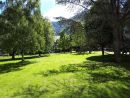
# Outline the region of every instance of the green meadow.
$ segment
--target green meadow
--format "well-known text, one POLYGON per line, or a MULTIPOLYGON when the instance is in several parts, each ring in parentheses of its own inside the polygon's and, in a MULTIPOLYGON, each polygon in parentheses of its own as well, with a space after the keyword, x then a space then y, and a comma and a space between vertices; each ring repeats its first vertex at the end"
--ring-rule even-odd
POLYGON ((94 52, 96 53, 88 54, 78 54, 74 53, 58 54, 52 54, 42 55, 42 57, 34 56, 26 56, 24 62, 21 62, 21 60, 19 56, 17 56, 16 60, 10 60, 10 57, 0 57, 0 98, 130 98, 130 67, 128 60, 127 60, 125 64, 118 65, 113 62, 113 55, 109 54, 107 54, 103 57, 100 52, 94 52))

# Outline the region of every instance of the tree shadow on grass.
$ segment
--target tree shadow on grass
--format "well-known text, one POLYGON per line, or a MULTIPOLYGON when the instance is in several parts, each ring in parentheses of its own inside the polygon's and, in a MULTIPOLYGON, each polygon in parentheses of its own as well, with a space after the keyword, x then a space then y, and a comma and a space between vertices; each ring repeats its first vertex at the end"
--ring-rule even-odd
POLYGON ((49 92, 48 88, 47 87, 43 87, 39 85, 29 85, 25 88, 22 88, 21 91, 15 92, 12 97, 12 98, 16 97, 25 98, 42 98, 43 95, 49 92))
POLYGON ((21 67, 26 66, 26 65, 34 63, 35 62, 26 61, 22 62, 21 60, 20 62, 14 63, 0 64, 0 74, 7 73, 9 72, 21 70, 21 67))
POLYGON ((58 80, 53 83, 53 86, 54 84, 56 89, 58 87, 62 92, 61 96, 58 98, 129 98, 130 96, 129 91, 130 93, 130 91, 129 87, 128 82, 115 80, 116 81, 112 81, 102 82, 101 81, 95 82, 95 81, 90 79, 86 80, 84 80, 81 78, 78 79, 80 80, 72 79, 68 79, 58 80))
POLYGON ((110 81, 116 81, 125 82, 129 83, 130 81, 130 72, 129 72, 126 70, 122 68, 119 68, 119 69, 115 67, 106 66, 108 67, 101 68, 95 71, 91 71, 89 74, 91 75, 91 80, 92 78, 93 83, 106 83, 110 81))
POLYGON ((87 60, 100 62, 114 62, 114 55, 105 55, 103 56, 92 56, 87 58, 87 60))
MULTIPOLYGON (((100 62, 86 61, 86 62, 79 64, 74 64, 64 65, 60 67, 60 68, 56 70, 56 69, 49 70, 45 72, 41 73, 38 73, 44 76, 56 75, 62 73, 68 73, 70 72, 74 74, 74 77, 69 78, 69 79, 65 77, 63 78, 57 79, 51 82, 53 83, 49 85, 52 91, 53 92, 61 92, 61 94, 57 98, 130 98, 130 71, 124 68, 113 63, 104 63, 100 62)), ((47 95, 48 91, 48 87, 47 90, 45 89, 42 90, 46 92, 38 92, 40 91, 36 88, 30 88, 25 90, 22 93, 22 95, 26 96, 25 98, 28 96, 31 96, 31 98, 36 95, 37 96, 33 98, 40 98, 41 94, 42 93, 46 95, 47 95)))
MULTIPOLYGON (((73 55, 89 55, 91 53, 85 52, 80 53, 76 52, 78 53, 73 53, 73 55)), ((91 54, 93 54, 92 52, 91 54)))
MULTIPOLYGON (((22 59, 19 57, 17 58, 16 58, 13 60, 11 58, 5 59, 0 59, 0 62, 11 61, 20 60, 22 59)), ((24 59, 30 59, 41 58, 38 56, 27 56, 29 57, 24 57, 24 59)), ((40 57, 49 57, 51 55, 47 54, 45 54, 40 57)))
MULTIPOLYGON (((130 98, 130 71, 120 66, 117 66, 113 63, 108 63, 96 62, 88 61, 81 64, 78 67, 84 68, 85 69, 75 74, 77 80, 81 81, 73 83, 75 82, 69 83, 71 82, 60 83, 58 80, 57 84, 62 84, 60 85, 64 86, 63 93, 64 91, 62 98, 130 98), (79 97, 76 97, 77 96, 79 97)), ((61 86, 56 86, 59 87, 61 86)))
POLYGON ((99 56, 92 56, 87 58, 87 60, 99 62, 108 63, 114 63, 114 65, 119 66, 125 67, 125 68, 130 70, 130 55, 122 55, 122 62, 120 64, 116 64, 114 60, 114 55, 110 54, 111 55, 99 56))
POLYGON ((76 64, 71 64, 67 65, 63 65, 59 67, 61 68, 57 69, 53 69, 45 71, 43 71, 39 73, 36 74, 44 76, 46 77, 49 76, 56 75, 64 73, 72 73, 82 71, 82 69, 78 67, 80 65, 76 64))

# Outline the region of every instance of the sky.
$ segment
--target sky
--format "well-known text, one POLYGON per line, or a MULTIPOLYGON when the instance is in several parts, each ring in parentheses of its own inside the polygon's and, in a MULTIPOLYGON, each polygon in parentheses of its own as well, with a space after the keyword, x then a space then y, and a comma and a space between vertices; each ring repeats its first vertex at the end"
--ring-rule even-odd
MULTIPOLYGON (((55 17, 60 17, 61 16, 67 18, 73 17, 75 15, 76 11, 77 10, 73 10, 73 11, 68 8, 67 6, 59 5, 55 3, 55 0, 41 0, 41 14, 45 17, 46 17, 51 21, 56 21, 55 17)), ((4 0, 0 0, 1 1, 6 1, 4 0)))
POLYGON ((44 17, 46 17, 51 21, 56 21, 55 17, 60 17, 61 16, 67 18, 69 18, 75 15, 76 11, 74 11, 70 10, 67 6, 59 5, 55 3, 55 0, 41 0, 41 12, 44 17))

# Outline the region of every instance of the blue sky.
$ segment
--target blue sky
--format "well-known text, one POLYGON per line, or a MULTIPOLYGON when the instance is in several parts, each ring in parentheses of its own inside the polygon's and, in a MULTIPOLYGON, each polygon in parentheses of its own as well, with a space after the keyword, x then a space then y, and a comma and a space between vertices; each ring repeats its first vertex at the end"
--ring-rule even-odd
POLYGON ((55 0, 41 0, 41 12, 44 14, 55 7, 56 6, 55 1, 55 0))

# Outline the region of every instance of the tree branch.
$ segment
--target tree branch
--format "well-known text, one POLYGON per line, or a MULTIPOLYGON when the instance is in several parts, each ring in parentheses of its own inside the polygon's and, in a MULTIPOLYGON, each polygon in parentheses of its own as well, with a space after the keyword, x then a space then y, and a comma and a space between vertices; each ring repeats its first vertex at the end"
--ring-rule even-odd
POLYGON ((66 4, 64 5, 68 4, 66 3, 76 5, 81 7, 85 9, 89 9, 87 7, 79 3, 74 2, 76 1, 65 0, 61 0, 56 2, 59 4, 66 4))

